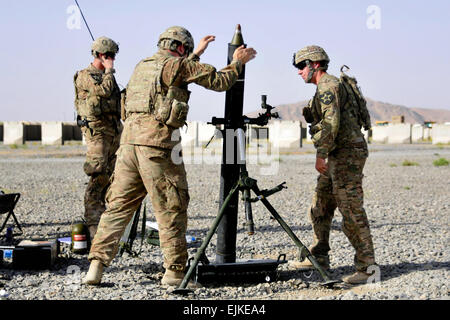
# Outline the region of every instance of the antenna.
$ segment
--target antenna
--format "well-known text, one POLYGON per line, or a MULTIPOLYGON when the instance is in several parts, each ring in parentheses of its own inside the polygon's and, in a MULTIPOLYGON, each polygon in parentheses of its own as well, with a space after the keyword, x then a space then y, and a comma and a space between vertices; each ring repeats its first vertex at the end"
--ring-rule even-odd
POLYGON ((77 1, 78 0, 75 0, 75 2, 79 10, 87 28, 93 41, 95 41, 91 31, 84 16, 82 11, 77 1))

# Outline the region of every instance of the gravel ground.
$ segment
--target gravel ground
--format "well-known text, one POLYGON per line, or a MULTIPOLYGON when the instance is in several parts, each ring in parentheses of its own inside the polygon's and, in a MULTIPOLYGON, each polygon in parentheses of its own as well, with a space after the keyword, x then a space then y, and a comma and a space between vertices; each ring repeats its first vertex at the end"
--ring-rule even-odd
MULTIPOLYGON (((141 300, 172 299, 254 300, 263 299, 302 300, 307 299, 344 300, 395 299, 449 299, 450 263, 448 245, 449 241, 450 191, 450 166, 433 166, 433 161, 440 158, 450 159, 449 146, 416 145, 370 145, 371 152, 364 173, 365 207, 369 217, 381 282, 351 287, 341 284, 332 289, 321 287, 318 273, 298 272, 287 263, 279 265, 279 279, 268 283, 207 283, 186 297, 174 295, 172 289, 159 286, 163 272, 160 248, 145 244, 140 257, 116 257, 105 273, 102 287, 86 287, 78 285, 88 269, 87 256, 74 254, 64 247, 52 269, 41 271, 17 271, 6 265, 0 268, 0 299, 99 299, 134 299, 141 300), (413 166, 403 166, 404 159, 418 164, 413 166)), ((84 146, 42 147, 34 145, 16 149, 0 145, 0 188, 8 192, 20 192, 21 196, 15 212, 25 231, 24 235, 15 240, 44 237, 51 239, 70 235, 71 221, 80 221, 83 211, 83 195, 87 180, 82 170, 84 146)), ((248 166, 250 176, 257 179, 260 189, 271 188, 285 180, 288 188, 270 197, 270 201, 298 237, 307 245, 311 244, 312 230, 306 212, 312 196, 317 174, 314 169, 314 158, 311 145, 305 145, 301 152, 280 155, 272 165, 278 175, 261 175, 261 168, 253 164, 248 166)), ((256 233, 252 236, 245 234, 243 206, 240 202, 237 248, 237 259, 275 259, 283 253, 289 261, 298 257, 298 249, 261 203, 253 204, 256 233)), ((214 164, 186 164, 191 198, 189 213, 188 234, 201 238, 205 236, 218 210, 219 177, 220 165, 214 164)), ((341 215, 336 212, 331 231, 331 274, 334 279, 353 272, 353 249, 341 229, 341 215)), ((216 235, 207 248, 207 255, 212 261, 215 257, 216 235)), ((193 256, 200 243, 193 243, 189 249, 189 256, 193 256)), ((155 221, 151 213, 147 219, 155 221)), ((141 241, 137 240, 136 249, 141 241)))

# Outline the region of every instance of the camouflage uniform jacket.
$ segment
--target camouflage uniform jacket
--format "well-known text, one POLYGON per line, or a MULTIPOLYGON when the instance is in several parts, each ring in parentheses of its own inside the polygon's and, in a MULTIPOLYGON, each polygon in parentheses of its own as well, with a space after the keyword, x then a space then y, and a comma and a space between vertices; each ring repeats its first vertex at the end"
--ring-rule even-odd
POLYGON ((325 73, 319 81, 315 95, 311 101, 309 107, 314 119, 311 125, 311 132, 314 145, 317 150, 317 157, 325 159, 333 150, 355 146, 367 148, 361 129, 356 118, 351 115, 352 108, 346 92, 338 78, 325 73))
POLYGON ((98 131, 111 136, 114 136, 121 132, 120 113, 120 90, 114 77, 113 70, 109 69, 105 70, 99 70, 90 64, 87 68, 76 73, 74 80, 75 84, 75 105, 78 115, 89 121, 89 126, 94 132, 98 131))
MULTIPOLYGON (((165 59, 166 61, 162 69, 161 82, 162 90, 167 92, 169 85, 187 90, 188 84, 195 83, 208 89, 216 91, 225 91, 231 88, 236 81, 240 72, 242 71, 242 63, 239 61, 233 61, 227 66, 218 72, 213 66, 206 64, 199 63, 199 57, 192 53, 189 57, 177 57, 171 56, 169 52, 160 49, 155 55, 156 59, 160 61, 165 59)), ((180 141, 172 141, 172 135, 176 129, 156 120, 153 114, 142 112, 130 112, 127 109, 127 114, 121 139, 121 144, 128 144, 150 146, 158 147, 166 149, 171 149, 180 141)))

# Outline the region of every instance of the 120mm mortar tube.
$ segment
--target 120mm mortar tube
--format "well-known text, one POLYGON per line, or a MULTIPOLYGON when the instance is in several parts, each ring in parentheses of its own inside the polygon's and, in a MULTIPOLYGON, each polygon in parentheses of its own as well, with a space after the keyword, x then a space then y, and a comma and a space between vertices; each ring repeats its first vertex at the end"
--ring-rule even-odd
MULTIPOLYGON (((221 207, 225 199, 235 184, 239 179, 239 172, 240 168, 237 159, 237 146, 236 135, 228 135, 227 132, 234 132, 240 127, 243 114, 243 108, 245 77, 245 64, 236 82, 226 93, 225 106, 225 134, 223 134, 223 147, 221 171, 220 184, 219 207, 221 207), (226 151, 233 151, 231 155, 226 151)), ((236 193, 230 201, 217 230, 217 240, 216 263, 232 263, 236 261, 236 242, 238 209, 238 193, 236 193)), ((227 64, 231 63, 233 56, 235 50, 242 45, 245 46, 241 31, 241 26, 237 25, 234 35, 231 41, 228 45, 228 55, 227 64)))

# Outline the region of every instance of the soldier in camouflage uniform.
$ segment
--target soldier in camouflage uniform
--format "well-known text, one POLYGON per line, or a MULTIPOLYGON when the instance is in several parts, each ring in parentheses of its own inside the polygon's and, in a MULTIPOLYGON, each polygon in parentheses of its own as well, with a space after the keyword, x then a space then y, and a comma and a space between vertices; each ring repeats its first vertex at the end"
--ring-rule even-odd
MULTIPOLYGON (((314 83, 317 87, 315 95, 303 111, 306 121, 311 123, 310 131, 314 145, 317 150, 315 169, 320 173, 316 189, 309 212, 314 234, 314 242, 310 250, 317 260, 325 269, 329 269, 329 237, 331 225, 335 209, 338 208, 343 217, 343 231, 350 241, 356 252, 354 259, 357 272, 342 279, 346 282, 351 284, 366 283, 370 275, 366 272, 368 267, 375 264, 374 251, 368 220, 363 205, 363 191, 362 187, 363 169, 368 153, 368 148, 362 133, 359 118, 358 107, 352 103, 354 101, 338 78, 328 74, 326 71, 330 60, 324 50, 317 46, 309 46, 302 49, 295 54, 293 63, 306 83, 314 83)), ((295 262, 292 264, 300 269, 312 268, 311 262, 307 260, 301 262, 295 262)))
MULTIPOLYGON (((202 39, 197 49, 192 53, 194 43, 191 34, 184 28, 175 26, 168 29, 160 35, 158 44, 159 50, 156 54, 140 61, 137 65, 127 87, 125 103, 126 118, 112 184, 107 194, 108 208, 102 216, 97 234, 93 242, 88 259, 92 262, 83 282, 87 284, 100 284, 104 266, 108 266, 118 251, 119 240, 137 208, 147 194, 149 195, 158 225, 161 248, 164 258, 165 273, 162 281, 163 285, 178 286, 184 277, 188 255, 185 236, 187 225, 187 210, 189 201, 188 186, 184 164, 172 160, 171 156, 173 147, 179 143, 179 130, 185 123, 187 115, 189 95, 188 84, 195 83, 210 90, 223 91, 230 89, 237 79, 243 65, 256 56, 255 49, 241 47, 235 50, 232 63, 218 72, 213 66, 200 63, 199 58, 215 36, 207 36, 202 39)), ((187 286, 196 286, 192 282, 187 286)))
POLYGON ((114 77, 114 70, 113 65, 115 56, 119 50, 118 46, 112 39, 101 37, 94 41, 91 52, 95 60, 85 69, 78 72, 74 75, 75 95, 75 105, 77 113, 77 122, 80 126, 87 145, 86 160, 83 167, 84 171, 90 178, 84 195, 85 211, 85 219, 90 233, 91 241, 94 237, 101 215, 105 210, 105 194, 109 184, 110 177, 114 170, 115 154, 119 146, 122 127, 120 120, 120 91, 114 77))

